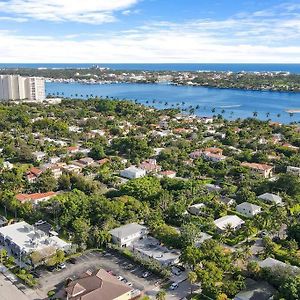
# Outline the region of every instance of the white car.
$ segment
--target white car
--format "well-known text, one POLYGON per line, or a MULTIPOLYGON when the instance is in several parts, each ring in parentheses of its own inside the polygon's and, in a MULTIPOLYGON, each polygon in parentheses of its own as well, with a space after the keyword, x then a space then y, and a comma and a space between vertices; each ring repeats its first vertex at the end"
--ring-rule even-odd
POLYGON ((173 268, 172 271, 173 274, 177 276, 179 276, 183 273, 182 272, 181 270, 177 268, 173 268))
POLYGON ((175 283, 175 282, 171 284, 170 289, 170 290, 174 290, 178 288, 178 283, 175 283))
POLYGON ((142 275, 143 278, 146 278, 150 276, 150 273, 146 271, 146 273, 145 271, 142 275))
POLYGON ((117 275, 117 279, 120 281, 124 280, 124 278, 123 277, 119 275, 118 277, 117 275))
POLYGON ((127 285, 131 287, 133 286, 132 282, 127 282, 127 285))

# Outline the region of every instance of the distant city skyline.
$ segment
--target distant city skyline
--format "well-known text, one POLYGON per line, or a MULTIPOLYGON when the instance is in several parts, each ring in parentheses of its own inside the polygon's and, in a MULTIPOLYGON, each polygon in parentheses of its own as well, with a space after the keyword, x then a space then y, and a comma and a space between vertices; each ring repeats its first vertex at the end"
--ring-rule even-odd
POLYGON ((213 1, 209 0, 109 0, 90 0, 82 1, 60 0, 7 0, 0 2, 0 51, 1 63, 43 62, 72 63, 91 63, 95 62, 114 63, 300 63, 300 3, 294 0, 290 1, 268 0, 263 1, 245 0, 238 1, 232 0, 213 1))

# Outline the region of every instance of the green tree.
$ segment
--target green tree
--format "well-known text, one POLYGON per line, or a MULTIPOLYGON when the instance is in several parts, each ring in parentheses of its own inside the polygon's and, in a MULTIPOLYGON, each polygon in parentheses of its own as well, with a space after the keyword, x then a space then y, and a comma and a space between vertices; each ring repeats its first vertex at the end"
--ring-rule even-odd
POLYGON ((286 300, 293 300, 300 299, 300 276, 295 276, 297 277, 289 277, 279 288, 279 293, 280 297, 286 300))
POLYGON ((160 300, 165 300, 166 298, 166 291, 165 290, 161 290, 156 294, 155 299, 160 300))

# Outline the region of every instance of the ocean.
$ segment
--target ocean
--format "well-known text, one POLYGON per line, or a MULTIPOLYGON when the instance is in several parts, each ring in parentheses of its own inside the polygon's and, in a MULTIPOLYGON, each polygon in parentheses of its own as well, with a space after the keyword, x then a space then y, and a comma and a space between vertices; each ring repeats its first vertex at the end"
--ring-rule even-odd
POLYGON ((22 64, 14 63, 8 64, 4 63, 0 63, 0 68, 89 68, 95 65, 116 70, 138 70, 161 71, 226 71, 239 72, 243 71, 250 72, 272 72, 281 71, 293 73, 300 74, 300 64, 219 64, 197 63, 157 64, 109 64, 105 63, 73 64, 49 63, 32 63, 22 64))

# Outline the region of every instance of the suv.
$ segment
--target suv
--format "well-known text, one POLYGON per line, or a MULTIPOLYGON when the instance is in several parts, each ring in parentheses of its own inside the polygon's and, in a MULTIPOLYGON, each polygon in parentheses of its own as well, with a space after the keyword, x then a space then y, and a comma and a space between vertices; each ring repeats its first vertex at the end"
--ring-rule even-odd
POLYGON ((66 267, 65 263, 59 263, 58 266, 59 269, 65 269, 66 267))
POLYGON ((175 283, 175 282, 171 284, 170 289, 170 290, 174 290, 178 288, 178 283, 175 283))

